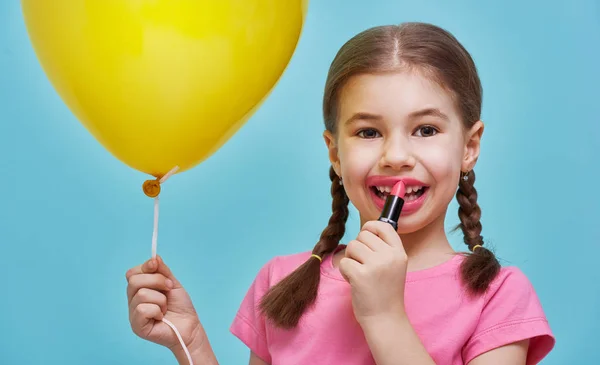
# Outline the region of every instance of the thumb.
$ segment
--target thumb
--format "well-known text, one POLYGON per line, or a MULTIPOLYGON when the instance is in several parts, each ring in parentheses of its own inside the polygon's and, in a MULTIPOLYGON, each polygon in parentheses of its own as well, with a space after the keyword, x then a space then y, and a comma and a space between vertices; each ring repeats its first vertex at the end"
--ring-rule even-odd
POLYGON ((158 265, 157 272, 160 273, 172 281, 174 285, 173 289, 183 287, 180 283, 169 268, 164 261, 161 256, 157 255, 156 256, 156 261, 158 265))
POLYGON ((339 265, 339 270, 341 274, 344 279, 348 284, 352 284, 352 280, 355 272, 360 266, 360 264, 354 260, 347 257, 345 257, 340 260, 339 265))

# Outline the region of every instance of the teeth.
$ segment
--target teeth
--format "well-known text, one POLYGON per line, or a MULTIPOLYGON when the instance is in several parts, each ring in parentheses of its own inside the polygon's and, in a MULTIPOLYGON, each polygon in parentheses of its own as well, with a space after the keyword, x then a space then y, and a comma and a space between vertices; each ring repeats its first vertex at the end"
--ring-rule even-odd
POLYGON ((422 188, 422 186, 411 186, 407 188, 406 191, 407 194, 415 193, 421 190, 422 188))
MULTIPOLYGON (((416 193, 420 191, 423 187, 424 186, 409 186, 407 187, 406 188, 406 194, 416 193)), ((385 193, 389 194, 391 191, 392 187, 390 186, 377 186, 376 189, 381 193, 385 193)))
POLYGON ((387 186, 378 186, 376 187, 379 192, 384 193, 390 193, 391 191, 391 187, 387 186))
POLYGON ((415 200, 417 199, 417 195, 412 194, 414 195, 409 195, 406 197, 406 201, 410 201, 415 200))

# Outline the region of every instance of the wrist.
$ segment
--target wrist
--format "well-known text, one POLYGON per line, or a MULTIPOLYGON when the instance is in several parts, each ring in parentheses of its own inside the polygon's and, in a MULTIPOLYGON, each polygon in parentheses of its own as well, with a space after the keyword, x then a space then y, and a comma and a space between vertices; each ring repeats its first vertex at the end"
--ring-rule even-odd
MULTIPOLYGON (((191 342, 186 347, 193 361, 194 365, 218 365, 218 362, 207 337, 200 325, 194 332, 191 342)), ((170 349, 177 361, 181 365, 190 365, 185 351, 180 342, 178 340, 177 344, 170 349)))
POLYGON ((375 315, 366 316, 361 318, 357 318, 357 320, 361 326, 364 332, 365 331, 370 329, 374 329, 376 331, 381 328, 385 328, 391 326, 393 327, 408 322, 408 318, 403 308, 401 308, 393 312, 380 313, 375 315))
POLYGON ((372 351, 381 352, 385 353, 387 351, 398 345, 398 341, 411 325, 406 315, 402 312, 398 312, 394 313, 388 313, 370 316, 366 318, 362 318, 359 322, 368 344, 372 351))
POLYGON ((382 314, 361 319, 360 324, 376 364, 380 365, 421 364, 433 365, 435 364, 420 340, 404 310, 400 310, 394 313, 382 314))

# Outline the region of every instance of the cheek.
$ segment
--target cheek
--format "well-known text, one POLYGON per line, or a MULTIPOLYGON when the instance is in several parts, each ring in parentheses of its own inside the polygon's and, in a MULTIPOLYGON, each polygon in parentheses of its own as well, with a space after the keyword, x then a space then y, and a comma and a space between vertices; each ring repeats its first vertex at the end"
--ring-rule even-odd
POLYGON ((462 159, 462 149, 455 144, 443 143, 433 144, 428 146, 421 151, 421 155, 423 163, 438 185, 450 183, 454 185, 456 177, 460 174, 462 159))
POLYGON ((342 174, 345 180, 345 183, 349 188, 358 185, 363 186, 366 177, 375 165, 377 162, 377 154, 375 146, 366 146, 359 144, 343 144, 345 145, 340 145, 339 152, 342 174))

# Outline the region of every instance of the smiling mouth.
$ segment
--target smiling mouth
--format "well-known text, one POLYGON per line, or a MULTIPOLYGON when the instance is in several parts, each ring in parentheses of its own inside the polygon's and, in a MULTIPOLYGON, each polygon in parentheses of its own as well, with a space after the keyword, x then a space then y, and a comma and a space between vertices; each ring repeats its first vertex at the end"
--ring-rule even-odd
MULTIPOLYGON (((425 186, 406 186, 406 193, 404 197, 404 201, 407 202, 418 199, 420 197, 426 192, 429 187, 425 186)), ((371 190, 375 193, 375 195, 382 199, 386 200, 390 193, 392 188, 391 186, 370 186, 371 190)))

